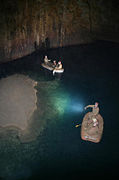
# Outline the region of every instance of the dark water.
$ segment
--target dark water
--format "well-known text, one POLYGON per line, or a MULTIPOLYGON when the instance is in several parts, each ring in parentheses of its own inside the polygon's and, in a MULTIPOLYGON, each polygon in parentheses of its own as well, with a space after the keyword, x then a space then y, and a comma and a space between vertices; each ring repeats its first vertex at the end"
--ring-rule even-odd
MULTIPOLYGON (((43 131, 41 136, 37 138, 37 146, 34 142, 32 149, 34 155, 32 159, 31 156, 25 165, 26 169, 24 173, 19 174, 16 179, 27 179, 31 180, 34 179, 46 179, 50 178, 59 179, 72 179, 86 177, 102 177, 106 175, 114 177, 118 174, 119 152, 119 133, 118 135, 119 119, 118 115, 119 109, 119 85, 118 81, 119 51, 119 44, 110 42, 99 41, 88 45, 72 46, 63 48, 47 50, 48 57, 52 59, 62 60, 65 71, 60 80, 61 85, 63 86, 65 90, 70 96, 71 101, 75 106, 81 106, 79 112, 75 107, 71 112, 70 105, 68 106, 66 111, 63 116, 63 120, 58 122, 55 124, 51 124, 43 131), (93 104, 97 100, 100 106, 100 113, 104 119, 104 133, 101 142, 97 144, 81 140, 80 133, 80 127, 75 129, 75 124, 83 122, 81 121, 85 113, 81 108, 89 104, 93 104), (25 173, 31 174, 27 177, 25 173), (27 171, 28 166, 28 173, 27 171)), ((50 81, 55 78, 50 74, 46 74, 40 66, 41 61, 46 52, 38 52, 23 58, 19 60, 0 65, 0 74, 2 78, 12 74, 17 73, 28 74, 35 78, 39 76, 45 81, 50 81)), ((27 149, 30 146, 28 142, 27 149)))

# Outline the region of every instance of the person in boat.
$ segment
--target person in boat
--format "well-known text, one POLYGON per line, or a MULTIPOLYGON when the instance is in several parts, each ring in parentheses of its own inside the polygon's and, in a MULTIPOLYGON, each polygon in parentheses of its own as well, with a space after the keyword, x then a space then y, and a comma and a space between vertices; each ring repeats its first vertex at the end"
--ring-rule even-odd
POLYGON ((54 75, 56 71, 57 73, 57 70, 61 70, 62 68, 62 64, 60 60, 57 65, 55 67, 53 71, 53 75, 54 75))
POLYGON ((53 64, 54 69, 57 65, 56 60, 54 60, 53 63, 53 64))
POLYGON ((62 65, 61 61, 59 61, 55 68, 55 70, 59 70, 62 69, 62 65))
POLYGON ((46 64, 48 64, 49 60, 50 61, 47 56, 48 55, 45 55, 44 62, 46 64))
POLYGON ((93 125, 93 127, 95 127, 99 125, 98 120, 95 118, 92 119, 93 125))
POLYGON ((98 121, 96 117, 99 113, 99 105, 98 107, 99 103, 97 102, 96 101, 94 105, 89 105, 84 108, 86 110, 88 108, 92 108, 92 112, 90 112, 89 117, 88 125, 92 123, 93 123, 93 127, 99 126, 98 125, 98 121))

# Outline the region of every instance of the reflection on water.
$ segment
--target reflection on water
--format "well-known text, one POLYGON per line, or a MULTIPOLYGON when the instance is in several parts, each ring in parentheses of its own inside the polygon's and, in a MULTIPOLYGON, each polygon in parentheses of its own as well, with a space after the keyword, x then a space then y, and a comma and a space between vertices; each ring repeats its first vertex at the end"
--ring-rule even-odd
MULTIPOLYGON (((12 74, 19 73, 28 75, 43 85, 43 83, 50 84, 50 90, 46 87, 49 98, 45 97, 47 101, 47 106, 44 117, 45 121, 44 125, 45 127, 34 141, 27 143, 21 143, 15 131, 10 130, 4 136, 0 136, 0 177, 11 179, 33 179, 39 177, 44 178, 48 178, 52 176, 56 179, 63 177, 67 178, 69 177, 73 179, 76 177, 81 177, 81 175, 90 177, 104 174, 115 176, 117 172, 116 170, 119 159, 118 148, 118 118, 117 114, 118 110, 118 103, 117 99, 119 98, 117 81, 118 63, 117 59, 119 58, 118 52, 119 44, 103 42, 97 42, 93 44, 70 47, 59 49, 50 50, 47 52, 49 57, 55 59, 62 58, 65 69, 65 72, 60 80, 55 77, 53 77, 51 73, 45 73, 40 64, 43 57, 42 53, 34 54, 20 60, 0 65, 0 72, 1 78, 12 74), (80 137, 80 127, 75 129, 75 125, 82 122, 82 118, 87 111, 83 110, 84 106, 95 102, 98 101, 100 106, 100 113, 104 119, 104 133, 101 142, 98 144, 82 141, 80 137), (47 116, 47 108, 52 109, 52 113, 47 116), (55 84, 59 83, 58 89, 54 90, 55 84), (51 116, 54 112, 55 116, 51 116)), ((39 109, 40 107, 40 99, 44 94, 44 87, 39 93, 39 109)), ((44 111, 45 105, 42 107, 44 111)))

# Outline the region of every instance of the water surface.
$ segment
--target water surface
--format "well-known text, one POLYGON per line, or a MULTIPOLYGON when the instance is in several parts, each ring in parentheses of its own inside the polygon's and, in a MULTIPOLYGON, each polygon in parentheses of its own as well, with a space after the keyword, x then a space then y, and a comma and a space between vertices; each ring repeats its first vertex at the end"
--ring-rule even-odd
MULTIPOLYGON (((59 84, 58 89, 49 91, 49 95, 55 99, 54 102, 59 113, 58 116, 48 116, 44 129, 34 141, 27 143, 21 143, 12 131, 8 139, 7 133, 3 138, 0 139, 0 177, 7 179, 35 179, 42 178, 47 179, 51 177, 55 179, 73 179, 77 177, 102 177, 104 175, 116 176, 118 172, 119 151, 118 136, 118 107, 119 107, 118 103, 119 97, 118 92, 119 88, 118 81, 118 62, 119 56, 118 52, 119 48, 119 44, 115 43, 99 41, 91 44, 86 45, 72 46, 61 48, 48 50, 47 52, 41 51, 15 61, 0 65, 0 72, 1 78, 12 74, 19 73, 28 75, 39 82, 46 82, 50 84, 54 87, 56 82, 59 84), (81 140, 80 133, 80 128, 75 128, 76 123, 81 123, 84 115, 87 111, 83 110, 84 106, 95 103, 94 102, 99 101, 100 113, 104 119, 104 130, 101 142, 96 144, 91 142, 81 140), (53 77, 51 73, 44 72, 40 65, 43 57, 47 53, 48 57, 57 60, 62 60, 65 71, 60 80, 56 77, 53 77)), ((46 111, 46 117, 47 115, 47 109, 46 111)))

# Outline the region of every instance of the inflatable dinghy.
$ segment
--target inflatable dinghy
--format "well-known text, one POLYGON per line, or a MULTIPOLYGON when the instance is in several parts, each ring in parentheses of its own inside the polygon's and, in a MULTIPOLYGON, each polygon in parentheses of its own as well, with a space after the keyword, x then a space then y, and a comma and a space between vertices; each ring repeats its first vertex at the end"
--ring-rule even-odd
POLYGON ((63 67, 62 69, 54 69, 53 63, 52 62, 48 62, 46 65, 46 63, 42 63, 41 66, 48 70, 53 71, 53 75, 56 73, 63 73, 64 71, 63 67))
POLYGON ((52 62, 48 62, 47 64, 43 63, 40 65, 46 69, 50 70, 51 71, 54 69, 53 64, 52 62))
POLYGON ((92 112, 89 112, 84 116, 81 128, 81 138, 84 140, 93 142, 97 143, 100 142, 101 138, 102 138, 103 128, 103 119, 101 115, 99 113, 96 117, 95 120, 97 120, 98 124, 99 125, 94 126, 93 124, 93 120, 92 122, 91 121, 89 117, 90 117, 90 113, 92 112), (90 122, 91 122, 90 124, 89 122, 90 122))
POLYGON ((63 73, 64 71, 63 67, 62 69, 54 69, 53 71, 53 75, 56 73, 63 73))

